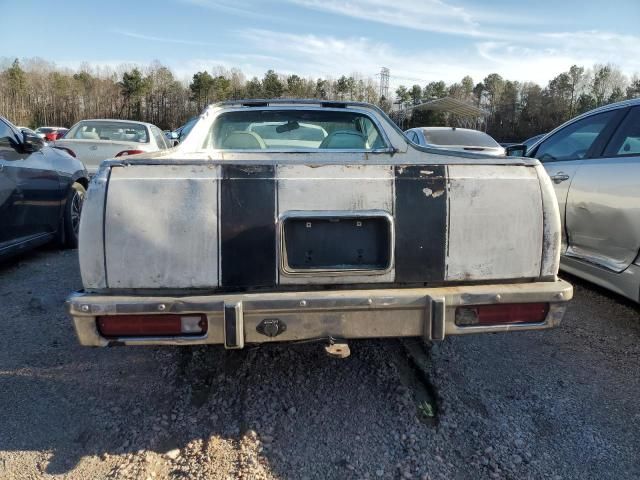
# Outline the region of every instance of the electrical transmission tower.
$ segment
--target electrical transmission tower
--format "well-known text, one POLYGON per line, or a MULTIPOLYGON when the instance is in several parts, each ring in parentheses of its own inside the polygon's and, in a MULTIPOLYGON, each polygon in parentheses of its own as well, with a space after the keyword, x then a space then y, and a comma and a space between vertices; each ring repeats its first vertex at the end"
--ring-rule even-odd
POLYGON ((380 87, 379 94, 380 98, 384 98, 388 100, 389 90, 389 81, 390 71, 387 67, 382 67, 379 75, 380 77, 380 87))

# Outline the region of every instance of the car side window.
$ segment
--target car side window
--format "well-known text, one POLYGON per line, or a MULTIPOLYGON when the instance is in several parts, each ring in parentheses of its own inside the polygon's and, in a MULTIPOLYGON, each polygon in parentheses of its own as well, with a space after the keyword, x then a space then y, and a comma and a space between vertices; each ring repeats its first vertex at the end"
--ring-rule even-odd
POLYGON ((605 150, 604 155, 608 157, 635 155, 640 155, 640 107, 635 107, 629 113, 618 128, 614 134, 605 150))
POLYGON ((417 136, 415 132, 410 130, 410 131, 407 132, 407 136, 410 141, 416 144, 419 144, 417 136))
POLYGON ((167 146, 164 140, 164 134, 156 127, 151 127, 151 130, 157 144, 160 149, 165 149, 168 147, 167 146))
POLYGON ((540 144, 533 156, 543 162, 548 161, 560 161, 581 159, 585 157, 587 153, 596 140, 617 112, 614 110, 593 115, 575 122, 562 129, 540 144))

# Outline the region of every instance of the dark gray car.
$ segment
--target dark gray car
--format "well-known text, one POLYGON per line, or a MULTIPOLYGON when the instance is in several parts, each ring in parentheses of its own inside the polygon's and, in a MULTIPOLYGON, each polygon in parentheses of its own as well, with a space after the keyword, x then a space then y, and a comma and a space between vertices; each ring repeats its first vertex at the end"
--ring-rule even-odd
POLYGON ((4 257, 56 239, 62 246, 73 248, 77 247, 80 214, 88 181, 88 175, 83 164, 66 150, 51 147, 46 145, 42 139, 31 133, 21 131, 7 120, 0 116, 0 257, 4 257))
MULTIPOLYGON (((543 163, 554 184, 563 226, 561 269, 640 302, 640 98, 605 106, 584 114, 565 123, 532 145, 526 155, 537 158, 543 163)), ((522 153, 518 146, 509 148, 510 153, 522 153)))

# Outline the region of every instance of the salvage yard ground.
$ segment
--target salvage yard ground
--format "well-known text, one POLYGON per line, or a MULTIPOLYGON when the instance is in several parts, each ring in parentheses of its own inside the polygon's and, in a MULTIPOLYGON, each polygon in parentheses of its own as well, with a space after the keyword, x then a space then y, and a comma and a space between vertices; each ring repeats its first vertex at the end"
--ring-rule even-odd
POLYGON ((55 477, 74 479, 101 478, 421 478, 438 479, 503 478, 507 479, 640 478, 640 307, 571 277, 577 291, 561 327, 557 330, 449 338, 425 351, 429 357, 428 382, 421 386, 406 380, 409 363, 405 348, 396 340, 353 342, 351 357, 345 360, 328 359, 320 345, 270 346, 229 353, 218 347, 179 348, 173 347, 92 349, 79 346, 62 305, 67 294, 81 285, 75 251, 43 249, 0 265, 0 479, 55 477), (430 391, 438 401, 426 405, 420 391, 430 391), (419 412, 436 414, 434 419, 421 420, 419 412))

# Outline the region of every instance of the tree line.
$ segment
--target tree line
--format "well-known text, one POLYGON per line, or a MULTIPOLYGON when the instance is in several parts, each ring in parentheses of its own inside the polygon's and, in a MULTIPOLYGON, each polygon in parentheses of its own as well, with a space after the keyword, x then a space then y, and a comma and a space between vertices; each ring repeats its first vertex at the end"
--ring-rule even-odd
MULTIPOLYGON (((171 69, 157 62, 147 66, 123 65, 113 68, 83 65, 76 70, 61 68, 50 62, 37 58, 23 60, 13 59, 0 60, 0 113, 18 125, 34 127, 45 125, 69 127, 81 119, 92 118, 117 118, 147 121, 165 129, 175 129, 212 102, 241 98, 315 98, 333 100, 355 100, 378 104, 387 112, 433 99, 450 96, 478 106, 488 112, 485 122, 486 131, 501 141, 516 141, 551 129, 575 115, 607 103, 640 96, 640 80, 637 75, 629 79, 613 65, 596 65, 590 69, 574 66, 554 78, 544 87, 532 82, 510 81, 493 72, 477 84, 468 76, 448 86, 445 81, 432 81, 425 85, 399 86, 395 92, 395 98, 380 98, 378 84, 373 78, 357 74, 343 75, 337 78, 305 78, 296 74, 284 75, 269 69, 262 78, 247 78, 240 69, 218 67, 195 73, 188 82, 176 78, 171 69)), ((418 110, 404 127, 424 125, 457 125, 460 119, 449 114, 418 110)))
POLYGON ((239 69, 215 67, 210 71, 196 72, 189 82, 179 81, 168 67, 156 62, 146 67, 123 65, 114 69, 94 67, 84 63, 77 71, 59 68, 41 59, 16 60, 0 62, 0 113, 17 125, 35 127, 44 125, 69 126, 84 118, 116 118, 146 121, 165 129, 176 128, 214 102, 242 98, 310 98, 352 100, 379 103, 378 87, 374 80, 357 74, 336 78, 306 78, 296 75, 281 75, 272 70, 267 71, 262 78, 255 77, 248 79, 239 69))
MULTIPOLYGON (((471 77, 465 76, 461 81, 448 85, 443 81, 433 81, 424 86, 414 85, 409 88, 402 85, 396 89, 396 98, 401 107, 413 106, 429 100, 450 96, 478 106, 487 112, 485 123, 487 133, 500 141, 520 141, 537 134, 547 132, 577 115, 609 103, 640 97, 640 78, 637 74, 628 79, 615 65, 595 65, 589 69, 575 65, 556 76, 544 87, 532 82, 510 81, 494 72, 476 84, 471 77)), ((415 111, 406 122, 406 128, 424 125, 458 126, 460 119, 453 115, 420 109, 415 111)))

